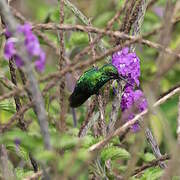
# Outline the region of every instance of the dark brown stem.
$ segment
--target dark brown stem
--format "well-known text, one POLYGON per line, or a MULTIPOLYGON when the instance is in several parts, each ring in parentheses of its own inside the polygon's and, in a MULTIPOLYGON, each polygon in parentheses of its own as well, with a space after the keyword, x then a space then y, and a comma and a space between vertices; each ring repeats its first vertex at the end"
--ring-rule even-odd
MULTIPOLYGON (((66 127, 65 118, 66 110, 65 97, 64 99, 65 94, 65 90, 64 92, 65 86, 65 80, 63 77, 60 83, 59 89, 60 99, 59 97, 60 110, 60 117, 58 125, 59 130, 61 131, 65 131, 66 127)), ((60 51, 59 64, 59 71, 61 71, 63 69, 65 61, 64 63, 64 59, 65 54, 64 41, 64 33, 61 29, 59 32, 59 39, 60 43, 59 41, 60 46, 59 53, 60 51)), ((64 0, 60 0, 60 12, 59 10, 60 18, 60 25, 64 23, 64 0)))

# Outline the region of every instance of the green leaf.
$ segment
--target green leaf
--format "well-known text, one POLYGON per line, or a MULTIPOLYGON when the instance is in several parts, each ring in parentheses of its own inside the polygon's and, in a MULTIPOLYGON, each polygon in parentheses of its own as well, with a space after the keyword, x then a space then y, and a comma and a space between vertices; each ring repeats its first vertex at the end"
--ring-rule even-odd
POLYGON ((13 143, 9 143, 11 144, 7 144, 6 148, 10 150, 11 151, 15 152, 19 157, 27 162, 28 160, 29 162, 29 154, 27 150, 23 147, 19 145, 17 146, 13 143))
POLYGON ((70 47, 84 45, 88 44, 89 41, 87 33, 79 32, 73 32, 71 35, 69 41, 68 39, 68 43, 70 47))
POLYGON ((6 102, 1 102, 0 105, 0 110, 6 111, 11 113, 15 113, 16 112, 15 107, 13 103, 8 101, 9 102, 4 101, 6 102))
POLYGON ((55 161, 56 157, 56 154, 50 151, 46 151, 42 149, 43 150, 39 151, 35 154, 35 158, 40 161, 50 161, 54 159, 55 161))
POLYGON ((149 153, 143 154, 143 155, 142 159, 146 162, 150 162, 155 159, 155 156, 151 153, 147 152, 149 153))
POLYGON ((26 170, 19 167, 18 166, 15 170, 16 175, 17 179, 17 180, 21 180, 25 178, 26 177, 30 176, 35 172, 27 170, 26 170))
POLYGON ((101 157, 103 161, 105 161, 109 159, 113 159, 112 160, 120 158, 123 159, 129 159, 130 157, 130 156, 129 152, 124 149, 117 147, 108 147, 104 149, 103 149, 101 153, 101 157))
POLYGON ((147 169, 144 173, 142 177, 141 176, 140 180, 159 180, 159 179, 161 176, 163 172, 163 170, 159 168, 152 167, 152 168, 147 169))

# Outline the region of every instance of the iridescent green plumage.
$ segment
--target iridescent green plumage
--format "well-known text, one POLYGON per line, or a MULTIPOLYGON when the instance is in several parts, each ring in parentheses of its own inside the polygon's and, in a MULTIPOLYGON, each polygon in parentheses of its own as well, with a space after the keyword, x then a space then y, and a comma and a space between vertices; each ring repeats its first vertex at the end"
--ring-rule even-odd
POLYGON ((91 95, 96 94, 98 93, 100 88, 107 82, 112 79, 118 79, 119 77, 119 75, 117 69, 111 64, 106 64, 98 70, 97 68, 92 68, 87 71, 81 76, 77 82, 73 92, 70 97, 69 100, 71 108, 72 107, 77 107, 84 103, 91 95))

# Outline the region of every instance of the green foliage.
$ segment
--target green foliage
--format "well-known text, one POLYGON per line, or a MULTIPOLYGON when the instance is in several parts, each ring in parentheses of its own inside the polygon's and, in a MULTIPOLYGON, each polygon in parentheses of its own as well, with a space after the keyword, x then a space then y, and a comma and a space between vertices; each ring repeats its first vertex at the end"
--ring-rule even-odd
POLYGON ((151 153, 146 153, 142 155, 141 158, 142 158, 144 162, 150 162, 155 159, 156 159, 155 156, 151 153))
POLYGON ((88 44, 89 38, 88 40, 88 35, 85 33, 77 32, 73 32, 72 35, 68 41, 70 42, 68 44, 69 48, 80 46, 80 47, 88 44))
POLYGON ((0 105, 0 111, 6 111, 13 114, 14 112, 15 114, 16 109, 15 111, 15 107, 13 103, 8 101, 4 101, 6 102, 1 102, 0 105))
POLYGON ((111 147, 104 148, 101 153, 101 159, 105 162, 107 160, 112 159, 110 160, 121 159, 128 159, 130 158, 130 154, 127 150, 117 147, 113 147, 109 146, 111 147))
POLYGON ((33 171, 29 171, 19 167, 15 169, 15 173, 17 178, 17 180, 21 180, 27 177, 32 175, 33 173, 33 171))
POLYGON ((163 170, 159 168, 153 167, 148 169, 144 172, 144 173, 140 179, 141 180, 158 180, 161 176, 163 172, 163 170))

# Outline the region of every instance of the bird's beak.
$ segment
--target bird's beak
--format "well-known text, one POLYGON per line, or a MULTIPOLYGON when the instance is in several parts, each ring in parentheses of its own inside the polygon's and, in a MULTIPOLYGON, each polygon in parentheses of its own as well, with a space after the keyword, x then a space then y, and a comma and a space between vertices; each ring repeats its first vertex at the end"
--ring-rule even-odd
POLYGON ((130 85, 133 85, 131 84, 126 80, 128 79, 123 78, 125 77, 119 76, 119 78, 117 79, 122 80, 125 82, 130 85))

